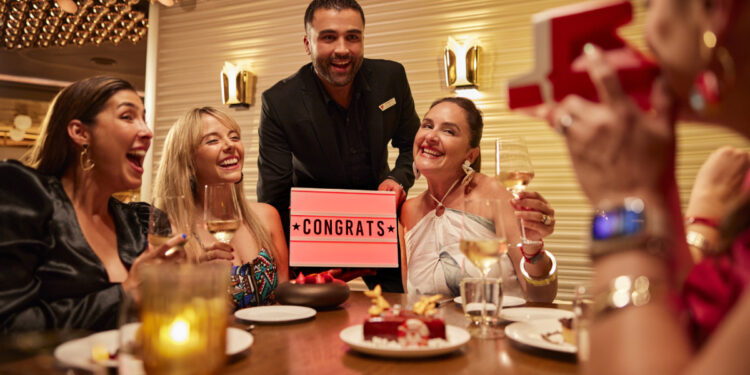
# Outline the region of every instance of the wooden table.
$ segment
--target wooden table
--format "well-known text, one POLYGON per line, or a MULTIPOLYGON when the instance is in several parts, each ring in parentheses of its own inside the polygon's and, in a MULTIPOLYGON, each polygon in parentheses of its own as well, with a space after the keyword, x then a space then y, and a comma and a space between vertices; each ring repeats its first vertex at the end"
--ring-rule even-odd
MULTIPOLYGON (((255 340, 250 350, 233 358, 221 374, 228 374, 361 374, 411 374, 415 373, 488 374, 571 374, 578 372, 574 357, 527 347, 520 347, 505 338, 493 340, 472 339, 463 349, 448 355, 425 359, 393 359, 368 356, 352 350, 338 338, 340 331, 349 326, 363 323, 370 305, 369 299, 361 292, 352 292, 350 298, 338 309, 319 312, 314 318, 303 322, 269 325, 256 324, 256 328, 252 331, 255 340)), ((26 359, 0 364, 0 373, 64 373, 63 369, 57 368, 51 354, 40 354, 26 359)), ((467 322, 459 305, 450 302, 440 307, 447 324, 465 327, 467 322)), ((385 293, 384 297, 392 304, 407 302, 406 295, 385 293)))

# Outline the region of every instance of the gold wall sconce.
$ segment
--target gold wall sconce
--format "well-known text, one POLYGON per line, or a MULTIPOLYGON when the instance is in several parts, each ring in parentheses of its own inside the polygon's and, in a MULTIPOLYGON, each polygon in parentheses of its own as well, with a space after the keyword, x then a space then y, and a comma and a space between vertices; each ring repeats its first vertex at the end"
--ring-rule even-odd
POLYGON ((240 106, 244 107, 248 107, 254 104, 253 94, 255 83, 255 75, 249 71, 247 67, 243 65, 234 65, 226 61, 221 72, 221 83, 222 99, 223 103, 232 107, 240 106))
POLYGON ((475 39, 470 39, 460 43, 453 38, 449 36, 444 55, 445 75, 446 85, 452 89, 478 88, 479 45, 475 39))

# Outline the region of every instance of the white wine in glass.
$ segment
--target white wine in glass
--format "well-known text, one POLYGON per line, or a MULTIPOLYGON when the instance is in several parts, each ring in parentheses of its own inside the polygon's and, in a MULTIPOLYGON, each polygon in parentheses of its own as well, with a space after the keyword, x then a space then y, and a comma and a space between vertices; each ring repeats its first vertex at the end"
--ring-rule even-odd
POLYGON ((234 191, 234 184, 215 184, 205 186, 204 203, 204 222, 207 230, 219 241, 225 243, 229 243, 233 237, 241 222, 241 217, 238 203, 234 191))
MULTIPOLYGON (((522 137, 515 137, 510 136, 497 138, 495 144, 496 178, 515 198, 518 198, 520 193, 526 190, 527 186, 534 177, 534 172, 533 168, 525 141, 522 137)), ((523 219, 520 219, 520 226, 523 243, 527 242, 523 219)))
POLYGON ((494 264, 497 264, 499 260, 499 254, 502 255, 507 251, 507 245, 504 240, 496 239, 479 239, 471 238, 463 239, 460 240, 460 250, 480 271, 485 278, 494 264))
POLYGON ((233 237, 240 224, 240 221, 236 219, 231 219, 227 220, 219 220, 207 221, 206 226, 207 230, 219 241, 225 243, 229 243, 233 237))
POLYGON ((518 196, 519 193, 525 190, 527 186, 534 177, 534 172, 518 171, 500 171, 497 177, 498 181, 508 190, 515 196, 518 196))
POLYGON ((496 139, 495 145, 496 177, 500 183, 516 197, 520 192, 524 191, 535 175, 530 159, 527 147, 523 138, 519 137, 501 137, 496 139))
MULTIPOLYGON (((492 267, 499 263, 500 259, 507 251, 507 244, 502 217, 502 209, 503 201, 496 199, 465 200, 462 215, 462 224, 460 244, 460 251, 481 271, 481 282, 485 281, 492 267), (487 229, 487 219, 493 224, 494 230, 487 229)), ((479 331, 472 333, 476 338, 491 338, 498 337, 499 332, 490 329, 487 311, 491 310, 493 316, 498 312, 490 300, 488 304, 488 290, 480 288, 475 300, 479 309, 478 315, 475 309, 471 309, 470 317, 474 322, 479 321, 479 331)), ((466 288, 462 288, 462 293, 466 293, 466 288)))

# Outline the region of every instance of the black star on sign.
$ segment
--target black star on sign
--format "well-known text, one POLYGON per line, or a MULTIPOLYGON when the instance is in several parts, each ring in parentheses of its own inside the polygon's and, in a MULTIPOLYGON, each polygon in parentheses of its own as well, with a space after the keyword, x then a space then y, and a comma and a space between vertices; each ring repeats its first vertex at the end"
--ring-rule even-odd
POLYGON ((298 230, 299 230, 300 225, 297 223, 296 222, 293 226, 293 227, 295 231, 298 230))
POLYGON ((393 232, 394 228, 392 225, 389 225, 389 227, 387 227, 389 232, 393 232))

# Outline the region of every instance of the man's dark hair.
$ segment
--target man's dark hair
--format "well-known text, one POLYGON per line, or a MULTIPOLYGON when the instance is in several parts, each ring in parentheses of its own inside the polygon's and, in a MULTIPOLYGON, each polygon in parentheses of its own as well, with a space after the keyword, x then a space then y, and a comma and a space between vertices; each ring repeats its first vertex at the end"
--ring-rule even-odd
POLYGON ((313 0, 307 7, 304 18, 304 24, 305 30, 307 30, 307 26, 312 23, 315 11, 319 9, 334 9, 337 11, 341 11, 345 9, 352 9, 359 12, 364 26, 365 22, 365 18, 363 10, 356 0, 313 0))

